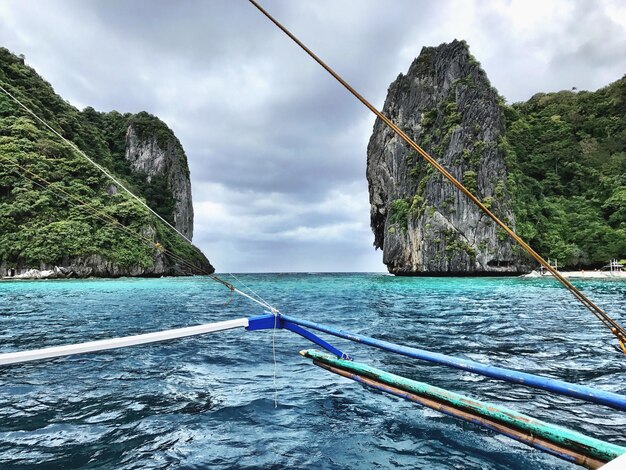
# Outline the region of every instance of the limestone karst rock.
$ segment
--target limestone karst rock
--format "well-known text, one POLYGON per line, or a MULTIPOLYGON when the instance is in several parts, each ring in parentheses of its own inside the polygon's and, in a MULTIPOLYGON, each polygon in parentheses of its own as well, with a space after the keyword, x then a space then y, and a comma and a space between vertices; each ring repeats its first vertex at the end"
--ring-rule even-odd
POLYGON ((126 145, 125 158, 130 162, 133 169, 145 175, 148 180, 158 176, 166 180, 166 187, 169 191, 174 202, 173 213, 173 225, 190 240, 193 236, 193 208, 190 177, 185 154, 180 143, 173 133, 161 122, 156 118, 151 118, 160 123, 165 130, 163 138, 159 140, 157 132, 146 133, 140 136, 131 119, 128 125, 126 136, 126 145))
MULTIPOLYGON (((401 275, 435 274, 439 275, 511 274, 524 270, 522 258, 509 238, 467 198, 433 169, 378 119, 368 146, 367 171, 371 208, 371 225, 375 238, 374 245, 383 250, 383 261, 391 273, 401 275)), ((507 187, 507 169, 499 144, 505 130, 500 98, 477 61, 472 57, 465 41, 455 41, 435 47, 424 47, 405 75, 401 74, 389 87, 383 112, 495 212, 503 220, 513 226, 515 222, 507 187)))

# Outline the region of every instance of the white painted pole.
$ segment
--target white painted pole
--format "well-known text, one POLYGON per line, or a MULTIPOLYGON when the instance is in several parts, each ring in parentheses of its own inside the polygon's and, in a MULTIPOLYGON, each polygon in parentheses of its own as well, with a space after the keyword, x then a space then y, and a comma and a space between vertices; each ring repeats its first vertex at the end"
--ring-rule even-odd
POLYGON ((156 332, 125 337, 115 338, 68 345, 32 350, 0 354, 0 365, 7 365, 86 353, 170 340, 248 326, 248 318, 240 318, 232 320, 156 332))

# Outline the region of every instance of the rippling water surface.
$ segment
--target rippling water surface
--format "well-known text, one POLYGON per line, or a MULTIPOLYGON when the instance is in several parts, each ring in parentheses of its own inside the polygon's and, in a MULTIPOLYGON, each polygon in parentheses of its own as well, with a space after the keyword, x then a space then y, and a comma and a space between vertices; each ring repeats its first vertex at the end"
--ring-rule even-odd
MULTIPOLYGON (((272 333, 234 330, 195 338, 36 363, 0 368, 0 468, 241 468, 310 468, 555 469, 576 467, 498 435, 389 396, 376 393, 316 367, 296 353, 310 344, 285 330, 275 333, 276 389, 273 376, 272 333), (273 406, 277 389, 278 408, 273 406)), ((399 278, 378 274, 241 274, 240 279, 286 313, 384 339, 626 394, 626 361, 603 326, 551 280, 476 278, 399 278)), ((237 297, 230 300, 227 289, 203 277, 186 279, 49 281, 0 282, 0 353, 154 331, 261 314, 256 305, 237 297)), ((333 339, 359 361, 495 403, 626 446, 626 415, 606 408, 423 363, 333 339)), ((623 323, 626 319, 626 282, 580 281, 576 284, 623 323)))

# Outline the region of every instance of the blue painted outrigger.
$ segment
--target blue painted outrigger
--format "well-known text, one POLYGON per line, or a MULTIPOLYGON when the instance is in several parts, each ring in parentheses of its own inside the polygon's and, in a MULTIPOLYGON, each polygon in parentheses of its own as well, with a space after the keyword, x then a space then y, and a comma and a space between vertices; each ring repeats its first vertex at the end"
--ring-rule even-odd
POLYGON ((611 392, 509 369, 486 365, 478 362, 396 344, 314 322, 276 313, 268 313, 249 318, 246 329, 250 331, 283 329, 294 332, 330 352, 332 355, 313 350, 301 351, 302 356, 313 359, 313 363, 329 371, 358 382, 366 386, 416 402, 441 412, 487 428, 523 443, 571 462, 590 468, 599 468, 608 462, 618 458, 626 459, 626 447, 605 442, 528 416, 500 406, 482 402, 436 387, 392 374, 353 361, 352 357, 309 330, 313 330, 390 352, 477 374, 494 379, 527 386, 605 406, 621 411, 626 411, 626 396, 611 392))
POLYGON ((611 407, 626 412, 626 396, 615 393, 575 384, 514 370, 482 364, 471 360, 459 358, 425 350, 400 345, 309 321, 281 314, 266 314, 249 318, 248 331, 267 329, 285 329, 296 333, 317 344, 340 358, 350 358, 350 357, 303 327, 326 333, 334 336, 402 355, 485 376, 490 378, 540 389, 566 396, 611 407))
POLYGON ((315 365, 374 389, 410 400, 441 412, 487 428, 543 451, 588 468, 599 468, 613 459, 626 460, 626 447, 605 442, 522 414, 498 405, 481 402, 472 398, 355 362, 352 357, 312 331, 319 332, 390 352, 485 376, 490 378, 535 388, 605 406, 621 411, 626 411, 626 396, 611 392, 509 369, 486 365, 473 361, 397 344, 272 311, 262 315, 130 336, 24 351, 0 353, 0 366, 4 366, 172 340, 243 327, 249 331, 270 330, 286 330, 296 333, 331 353, 325 353, 313 350, 301 351, 302 355, 313 360, 315 365))

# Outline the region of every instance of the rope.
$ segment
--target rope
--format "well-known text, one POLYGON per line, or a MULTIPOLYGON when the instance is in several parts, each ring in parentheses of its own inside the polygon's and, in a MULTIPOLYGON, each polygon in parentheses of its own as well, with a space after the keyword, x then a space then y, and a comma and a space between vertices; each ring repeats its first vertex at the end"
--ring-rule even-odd
POLYGON ((493 213, 475 196, 466 188, 449 172, 387 117, 361 95, 286 28, 275 19, 254 0, 248 1, 290 38, 363 104, 380 119, 433 167, 464 194, 486 214, 515 241, 533 258, 542 265, 588 309, 604 324, 608 327, 621 344, 626 342, 626 330, 614 320, 603 310, 589 299, 568 280, 563 276, 493 213))
POLYGON ((49 187, 54 184, 34 173, 11 159, 8 156, 0 155, 0 157, 9 160, 9 164, 20 169, 36 178, 46 184, 47 186, 40 183, 23 173, 19 172, 16 168, 12 168, 13 172, 44 189, 49 189, 71 205, 85 211, 89 210, 91 214, 106 224, 110 224, 115 228, 137 238, 141 241, 145 242, 165 253, 175 260, 180 262, 190 268, 192 273, 195 269, 204 274, 208 274, 208 272, 187 261, 185 259, 161 246, 157 247, 158 244, 149 238, 137 232, 132 231, 130 228, 122 224, 112 216, 96 209, 92 206, 78 197, 60 188, 53 189, 49 187), (77 204, 71 201, 76 200, 77 204))
POLYGON ((273 311, 274 317, 274 324, 272 332, 272 345, 273 367, 273 375, 274 397, 274 407, 278 409, 278 397, 277 374, 277 364, 276 353, 275 340, 277 327, 278 315, 278 311, 273 311))
POLYGON ((233 273, 229 273, 229 275, 235 279, 238 283, 242 285, 256 298, 264 303, 271 311, 275 311, 276 313, 280 313, 275 309, 271 306, 256 292, 247 285, 233 273))
POLYGON ((127 188, 116 178, 103 167, 89 157, 77 146, 62 135, 50 125, 31 110, 1 85, 0 84, 0 89, 13 100, 47 128, 71 147, 81 156, 103 173, 117 185, 127 193, 170 228, 186 241, 191 244, 193 243, 176 228, 168 222, 161 216, 127 188))
MULTIPOLYGON (((111 224, 131 235, 168 254, 173 259, 190 268, 193 275, 195 269, 197 273, 206 275, 211 279, 223 285, 234 292, 271 311, 278 312, 278 310, 267 302, 253 297, 240 290, 232 284, 224 280, 204 269, 199 267, 171 251, 159 246, 152 240, 138 233, 132 231, 110 215, 102 213, 88 203, 60 188, 56 188, 57 192, 63 193, 66 197, 60 196, 69 203, 84 210, 91 210, 93 215, 98 218, 106 224, 111 224), (78 204, 73 203, 68 198, 75 200, 78 204)), ((187 243, 195 248, 193 244, 189 239, 157 213, 105 169, 90 158, 83 151, 57 131, 43 119, 7 90, 4 86, 0 85, 0 90, 2 91, 37 120, 85 159, 98 169, 107 177, 126 192, 137 202, 171 229, 187 243)), ((40 176, 10 159, 11 164, 32 175, 49 186, 53 184, 40 176)), ((43 188, 44 186, 13 168, 14 172, 43 188)), ((0 156, 8 159, 8 156, 0 156)))

